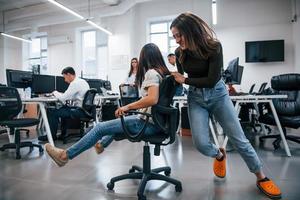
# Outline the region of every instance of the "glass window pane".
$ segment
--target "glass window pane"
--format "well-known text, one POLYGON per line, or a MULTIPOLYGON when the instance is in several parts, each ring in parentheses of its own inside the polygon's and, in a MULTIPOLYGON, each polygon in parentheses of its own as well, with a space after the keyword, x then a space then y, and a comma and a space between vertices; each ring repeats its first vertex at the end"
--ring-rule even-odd
POLYGON ((176 40, 172 38, 171 40, 170 38, 170 46, 176 46, 177 48, 178 44, 177 45, 176 40))
POLYGON ((168 30, 167 23, 159 23, 155 24, 151 24, 150 27, 150 33, 151 33, 167 32, 168 30))
POLYGON ((175 53, 175 50, 178 48, 176 47, 170 47, 169 49, 169 53, 175 53))
POLYGON ((32 41, 31 45, 30 46, 30 58, 33 58, 40 57, 40 38, 34 38, 32 41))
POLYGON ((41 49, 43 50, 47 50, 47 37, 42 37, 41 40, 41 49))
POLYGON ((96 31, 90 31, 86 32, 83 32, 83 47, 95 47, 96 43, 96 31))
POLYGON ((165 34, 154 34, 150 36, 150 38, 151 42, 157 45, 162 53, 167 53, 168 51, 168 37, 167 33, 163 33, 165 34))

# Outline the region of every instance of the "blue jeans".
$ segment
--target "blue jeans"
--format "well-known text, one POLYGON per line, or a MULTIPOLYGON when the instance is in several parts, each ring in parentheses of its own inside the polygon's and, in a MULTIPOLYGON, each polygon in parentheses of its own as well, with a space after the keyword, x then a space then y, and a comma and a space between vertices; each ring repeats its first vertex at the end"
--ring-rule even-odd
POLYGON ((216 157, 218 153, 218 148, 210 141, 209 132, 209 118, 212 114, 222 127, 224 132, 228 137, 229 140, 240 154, 246 163, 250 171, 253 173, 259 172, 262 168, 262 164, 255 151, 246 137, 239 122, 238 116, 236 111, 226 89, 225 83, 220 79, 213 88, 198 88, 191 86, 189 87, 188 96, 188 113, 194 145, 203 154, 212 157, 216 157))
MULTIPOLYGON (((105 136, 120 136, 124 135, 123 129, 122 127, 121 120, 119 119, 113 119, 115 120, 111 120, 99 123, 77 142, 73 145, 67 149, 67 154, 69 159, 73 159, 75 157, 86 150, 92 147, 100 140, 105 136)), ((132 116, 125 117, 125 120, 128 130, 134 134, 138 133, 139 131, 143 126, 145 122, 144 120, 140 118, 135 115, 130 115, 132 116)), ((148 124, 144 133, 146 135, 152 135, 159 134, 161 130, 158 127, 151 123, 148 123, 148 124)))
POLYGON ((81 118, 85 117, 86 115, 82 109, 80 108, 64 106, 58 109, 48 109, 47 111, 47 115, 49 124, 53 139, 56 139, 56 136, 58 127, 59 119, 62 118, 70 118, 74 119, 81 118))

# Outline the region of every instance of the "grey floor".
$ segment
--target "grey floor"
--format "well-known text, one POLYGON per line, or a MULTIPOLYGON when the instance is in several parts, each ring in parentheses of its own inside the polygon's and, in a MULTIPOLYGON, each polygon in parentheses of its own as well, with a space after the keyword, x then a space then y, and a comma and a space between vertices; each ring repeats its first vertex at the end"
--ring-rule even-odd
MULTIPOLYGON (((111 177, 127 172, 131 164, 142 164, 142 144, 125 141, 115 142, 101 155, 97 155, 92 148, 70 162, 64 168, 58 168, 46 154, 39 155, 38 150, 28 153, 28 149, 22 149, 22 159, 17 161, 14 157, 14 152, 0 152, 0 200, 99 200, 111 200, 115 199, 122 200, 136 199, 136 193, 139 182, 130 180, 117 183, 114 191, 107 191, 106 186, 111 177)), ((160 200, 249 200, 259 200, 268 199, 257 190, 255 183, 255 178, 248 170, 245 164, 236 151, 228 152, 228 173, 226 178, 222 180, 215 178, 212 171, 212 164, 213 160, 202 155, 193 147, 191 137, 179 137, 173 145, 163 148, 161 156, 152 158, 152 166, 155 167, 167 165, 171 166, 172 170, 171 176, 182 181, 183 189, 182 193, 175 193, 174 186, 158 181, 149 182, 146 188, 147 199, 160 200)), ((276 181, 283 193, 283 199, 294 200, 300 199, 300 145, 290 143, 292 158, 287 158, 283 149, 274 151, 271 144, 267 142, 264 148, 258 146, 255 138, 253 142, 259 156, 262 160, 265 173, 276 181)), ((0 135, 0 145, 7 142, 7 135, 0 135)), ((66 147, 71 144, 64 145, 60 142, 56 142, 57 146, 66 147)))

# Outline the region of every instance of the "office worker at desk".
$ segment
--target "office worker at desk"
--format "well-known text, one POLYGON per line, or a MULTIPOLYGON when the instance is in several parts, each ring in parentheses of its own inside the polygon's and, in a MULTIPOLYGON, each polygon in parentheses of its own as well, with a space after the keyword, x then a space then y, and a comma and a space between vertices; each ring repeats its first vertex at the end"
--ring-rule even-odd
POLYGON ((272 198, 281 198, 281 192, 274 182, 266 177, 262 170, 262 164, 253 148, 245 136, 241 126, 239 122, 238 117, 221 76, 221 69, 223 65, 222 45, 214 36, 213 30, 201 19, 197 16, 191 13, 183 13, 176 18, 172 23, 170 28, 175 39, 179 46, 175 52, 178 59, 177 66, 179 72, 172 73, 178 83, 189 85, 188 98, 188 111, 192 134, 194 143, 197 149, 203 154, 214 158, 213 170, 216 176, 222 178, 226 177, 226 153, 224 148, 219 149, 210 141, 209 134, 209 116, 212 114, 222 127, 231 142, 245 161, 250 171, 256 175, 257 179, 257 186, 263 193, 272 198), (188 74, 188 78, 182 76, 184 71, 188 74))
MULTIPOLYGON (((63 93, 56 91, 53 92, 53 95, 62 102, 71 101, 72 101, 72 107, 64 106, 58 109, 49 109, 48 112, 48 119, 53 140, 57 140, 57 132, 59 120, 61 118, 78 118, 83 117, 85 116, 84 112, 80 109, 78 108, 82 106, 82 102, 85 94, 89 89, 89 87, 88 83, 84 80, 77 77, 76 78, 75 70, 71 67, 67 67, 62 70, 62 74, 64 78, 65 82, 69 83, 67 90, 63 93)), ((39 140, 43 141, 47 141, 47 137, 46 135, 44 136, 39 136, 39 140)))
MULTIPOLYGON (((150 43, 143 47, 140 54, 139 65, 136 79, 141 91, 142 98, 139 100, 122 107, 118 108, 115 112, 116 117, 123 115, 126 111, 140 109, 139 111, 142 112, 151 113, 151 107, 157 103, 159 96, 159 86, 164 76, 170 74, 166 66, 158 47, 154 44, 150 43)), ((69 160, 74 158, 86 150, 92 147, 105 136, 114 136, 124 134, 120 118, 107 121, 100 122, 82 138, 76 143, 66 150, 57 148, 49 144, 45 144, 46 151, 58 166, 64 166, 69 160)), ((144 118, 140 115, 129 115, 124 118, 128 129, 134 134, 138 133, 144 123, 144 118)), ((150 123, 148 123, 144 134, 151 135, 156 134, 160 132, 160 128, 155 125, 150 118, 150 123)))

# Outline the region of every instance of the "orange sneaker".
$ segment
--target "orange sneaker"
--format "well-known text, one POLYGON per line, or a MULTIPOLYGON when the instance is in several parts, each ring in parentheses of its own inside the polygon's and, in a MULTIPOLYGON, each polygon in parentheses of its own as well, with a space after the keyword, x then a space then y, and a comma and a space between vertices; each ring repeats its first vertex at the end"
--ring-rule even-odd
POLYGON ((279 188, 273 181, 266 177, 264 179, 257 181, 257 186, 260 190, 261 191, 266 195, 272 199, 280 199, 281 197, 281 192, 279 188))
POLYGON ((215 158, 213 166, 213 170, 215 175, 220 178, 224 178, 226 175, 226 152, 224 148, 221 148, 219 149, 223 155, 224 156, 220 159, 219 160, 215 158))
POLYGON ((101 154, 104 150, 104 148, 102 144, 100 143, 96 143, 94 146, 95 150, 97 154, 101 154))

